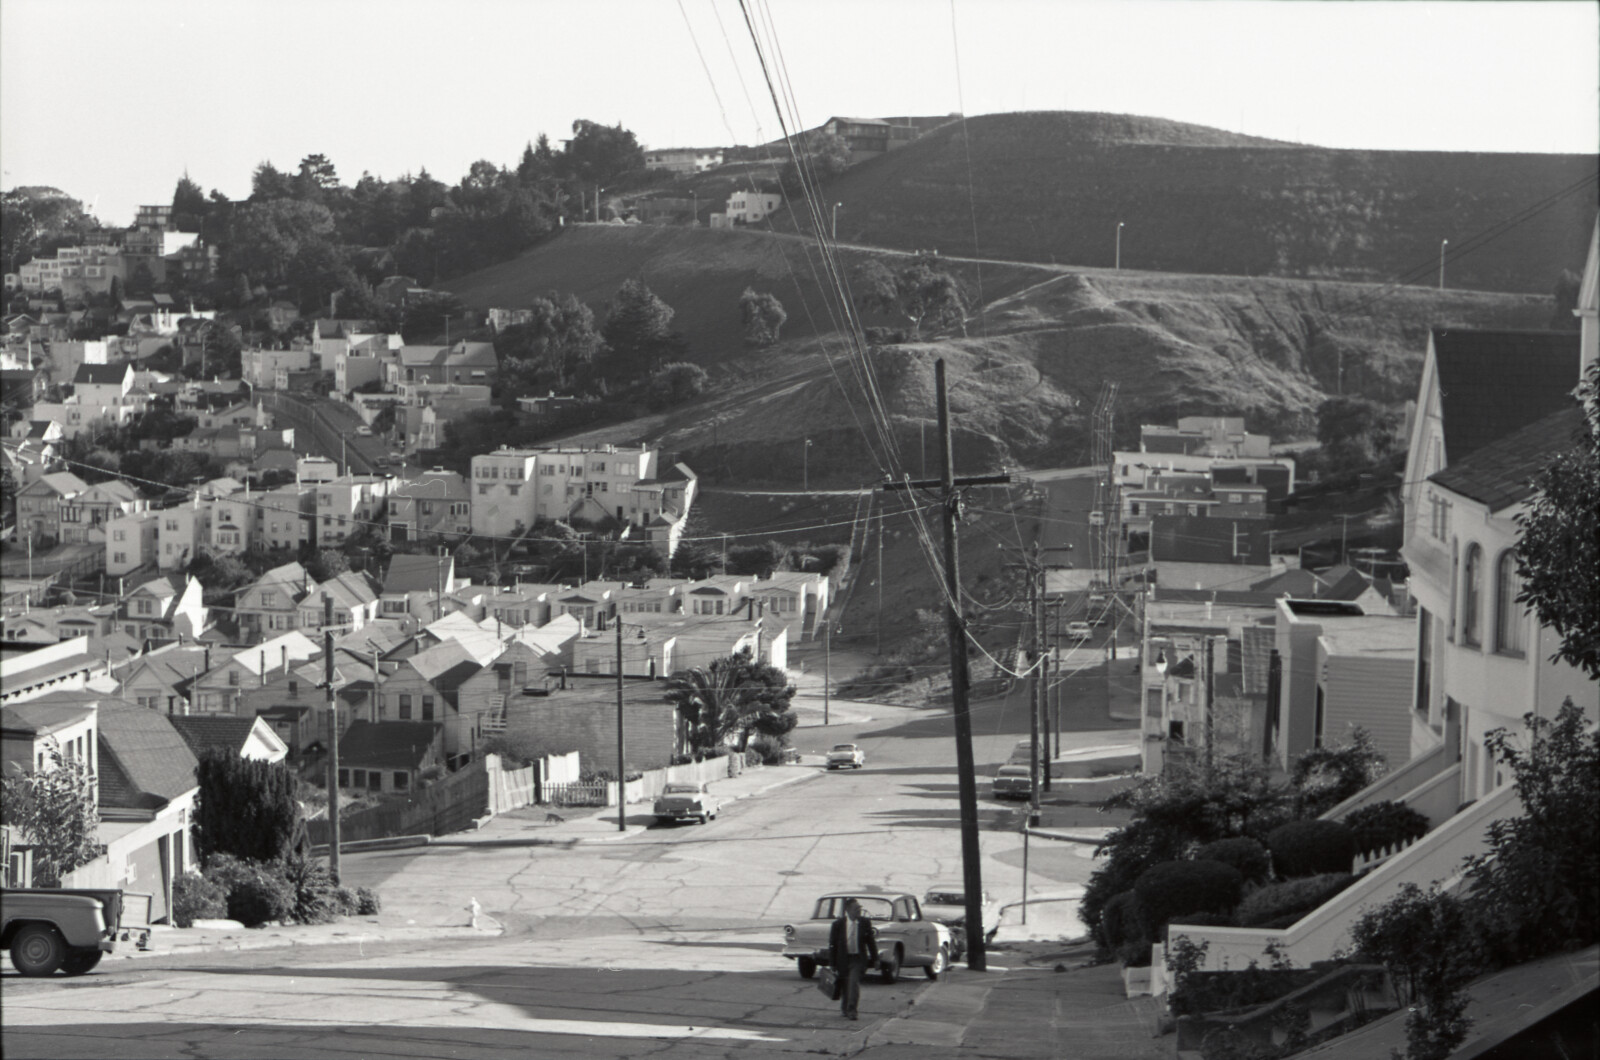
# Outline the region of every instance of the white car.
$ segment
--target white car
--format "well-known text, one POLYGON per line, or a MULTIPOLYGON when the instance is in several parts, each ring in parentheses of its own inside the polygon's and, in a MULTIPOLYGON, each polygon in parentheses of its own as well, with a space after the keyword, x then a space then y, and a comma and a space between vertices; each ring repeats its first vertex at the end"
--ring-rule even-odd
POLYGON ((654 815, 659 823, 676 822, 682 820, 694 820, 704 824, 716 817, 720 804, 716 798, 707 792, 705 785, 690 783, 669 783, 655 801, 653 809, 654 815))
MULTIPOLYGON (((941 923, 951 930, 953 948, 951 961, 960 960, 965 951, 967 938, 965 930, 966 915, 965 888, 960 882, 934 885, 923 896, 921 904, 923 917, 941 923)), ((987 892, 983 892, 980 901, 980 916, 983 926, 985 942, 992 941, 998 927, 998 915, 993 901, 987 892)))
POLYGON ((1068 639, 1083 640, 1091 638, 1094 632, 1093 628, 1088 622, 1074 621, 1067 624, 1065 635, 1068 639))
POLYGON ((826 768, 830 770, 848 768, 859 769, 865 765, 865 755, 858 745, 851 743, 835 744, 826 755, 826 768))
POLYGON ((942 924, 923 915, 916 897, 910 893, 863 890, 825 895, 818 899, 809 920, 788 924, 784 929, 782 956, 795 960, 800 977, 811 979, 819 966, 828 964, 831 958, 828 947, 833 921, 842 914, 844 901, 853 897, 860 905, 862 916, 872 921, 877 934, 879 956, 878 971, 883 982, 893 984, 903 968, 921 967, 929 980, 937 980, 950 966, 952 947, 951 931, 942 924))
POLYGON ((373 432, 370 426, 362 425, 355 428, 355 433, 359 436, 368 437, 372 436, 373 432))

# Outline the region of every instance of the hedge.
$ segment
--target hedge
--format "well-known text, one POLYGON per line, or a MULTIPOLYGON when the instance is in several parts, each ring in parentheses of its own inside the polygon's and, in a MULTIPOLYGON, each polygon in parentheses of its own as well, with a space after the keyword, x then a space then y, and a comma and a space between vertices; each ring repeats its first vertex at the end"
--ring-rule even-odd
POLYGON ((1271 851, 1274 869, 1278 876, 1287 879, 1333 873, 1349 873, 1355 854, 1355 838, 1352 829, 1341 822, 1322 820, 1303 820, 1289 823, 1274 829, 1267 837, 1267 847, 1271 851))
POLYGON ((173 906, 172 917, 174 925, 180 928, 190 928, 195 920, 225 918, 228 912, 227 890, 222 884, 193 873, 186 873, 173 880, 173 906))
POLYGON ((1126 943, 1142 940, 1149 941, 1139 916, 1137 895, 1132 890, 1117 895, 1107 902, 1101 914, 1100 933, 1105 946, 1112 950, 1117 950, 1126 943))
POLYGON ((1242 927, 1280 927, 1288 924, 1275 923, 1286 917, 1291 924, 1318 907, 1351 884, 1355 877, 1347 872, 1303 877, 1263 887, 1244 897, 1233 914, 1237 924, 1242 927))
POLYGON ((1256 839, 1245 837, 1220 840, 1203 845, 1195 855, 1196 860, 1212 861, 1230 865, 1239 871, 1246 881, 1258 883, 1263 882, 1269 877, 1270 861, 1266 848, 1256 839))
POLYGON ((1154 865, 1139 876, 1135 884, 1140 919, 1146 931, 1155 936, 1174 917, 1201 912, 1227 913, 1238 903, 1244 882, 1242 874, 1232 866, 1215 861, 1172 861, 1154 865))
POLYGON ((1359 809, 1349 814, 1343 821, 1354 833, 1355 848, 1358 853, 1368 853, 1419 838, 1428 832, 1431 824, 1426 816, 1405 804, 1393 801, 1383 801, 1359 809))

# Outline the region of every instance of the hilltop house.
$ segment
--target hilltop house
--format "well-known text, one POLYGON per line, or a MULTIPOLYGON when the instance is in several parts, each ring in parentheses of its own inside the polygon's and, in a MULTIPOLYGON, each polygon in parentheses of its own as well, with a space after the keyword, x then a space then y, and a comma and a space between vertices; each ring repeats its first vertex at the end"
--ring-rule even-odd
POLYGON ((450 757, 460 753, 464 744, 471 750, 471 726, 464 725, 459 708, 458 689, 467 679, 481 669, 482 663, 457 641, 452 638, 401 661, 395 672, 384 677, 379 687, 377 705, 380 725, 390 722, 440 722, 444 731, 443 751, 450 757))
POLYGON ((298 562, 291 562, 267 571, 253 583, 237 593, 234 610, 240 636, 253 640, 300 628, 299 603, 310 595, 312 582, 309 575, 298 562))
POLYGON ((140 640, 157 640, 196 639, 209 628, 209 609, 204 605, 202 588, 198 580, 185 574, 154 578, 141 584, 121 599, 116 619, 117 625, 130 637, 140 640))
POLYGON ((196 679, 191 688, 190 697, 193 713, 241 715, 248 712, 241 709, 242 698, 248 691, 266 684, 274 671, 287 672, 293 665, 304 662, 318 653, 318 647, 312 640, 298 631, 292 630, 272 639, 237 652, 220 665, 214 666, 196 679))
POLYGON ((32 540, 35 545, 47 542, 56 543, 62 539, 62 510, 89 488, 85 482, 70 472, 58 472, 43 475, 17 492, 17 520, 14 532, 18 540, 32 540))

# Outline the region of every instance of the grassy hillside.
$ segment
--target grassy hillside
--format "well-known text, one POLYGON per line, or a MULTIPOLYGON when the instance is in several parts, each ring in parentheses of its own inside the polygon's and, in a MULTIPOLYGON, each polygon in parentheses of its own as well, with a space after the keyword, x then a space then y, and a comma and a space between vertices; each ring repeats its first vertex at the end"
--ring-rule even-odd
MULTIPOLYGON (((519 306, 552 290, 578 295, 603 319, 606 304, 625 279, 640 278, 677 312, 672 326, 687 335, 693 359, 708 366, 741 355, 739 297, 747 285, 776 294, 789 313, 783 336, 797 339, 836 331, 818 278, 823 276, 813 243, 798 238, 745 230, 580 224, 508 262, 440 283, 472 307, 519 306)), ((1051 275, 1026 265, 984 266, 981 286, 988 298, 1014 293, 1051 275)), ((976 289, 976 268, 956 263, 951 270, 976 289)), ((841 255, 848 271, 867 256, 867 252, 847 251, 841 255)))
MULTIPOLYGON (((907 249, 938 247, 943 253, 1099 267, 1112 266, 1117 222, 1123 221, 1122 262, 1128 267, 1172 272, 1385 281, 1422 266, 1421 284, 1431 284, 1442 238, 1456 245, 1597 171, 1596 156, 1335 150, 1261 140, 1176 122, 1117 115, 1045 112, 981 116, 941 128, 904 148, 854 167, 823 189, 828 202, 839 202, 839 239, 907 249)), ((1581 269, 1596 205, 1592 184, 1484 246, 1448 262, 1446 284, 1473 289, 1549 293, 1562 268, 1581 269)))

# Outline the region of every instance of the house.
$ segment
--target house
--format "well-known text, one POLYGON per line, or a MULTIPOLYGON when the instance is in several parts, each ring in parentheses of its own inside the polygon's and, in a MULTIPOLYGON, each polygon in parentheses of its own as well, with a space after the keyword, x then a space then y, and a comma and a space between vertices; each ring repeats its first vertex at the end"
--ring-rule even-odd
POLYGON ((0 704, 18 703, 33 700, 57 691, 82 689, 92 680, 106 674, 110 666, 103 655, 91 651, 89 637, 81 636, 50 645, 17 652, 7 647, 0 659, 6 678, 0 685, 0 704))
POLYGON ((519 410, 533 417, 543 417, 576 408, 583 404, 583 399, 572 395, 557 395, 553 390, 544 395, 520 396, 516 399, 519 410))
POLYGON ((120 479, 114 479, 88 486, 83 492, 63 504, 61 515, 61 535, 64 542, 73 543, 98 542, 99 534, 107 525, 128 515, 146 511, 149 503, 131 485, 120 479))
POLYGON ((292 630, 272 639, 236 652, 220 665, 215 665, 195 679, 190 691, 191 713, 240 715, 248 713, 241 708, 242 697, 251 690, 265 685, 275 672, 286 673, 295 665, 306 661, 318 654, 319 648, 312 640, 299 631, 292 630))
MULTIPOLYGON (((602 678, 570 677, 565 687, 514 693, 506 703, 506 735, 537 755, 578 752, 583 769, 617 768, 618 690, 614 675, 602 678)), ((649 769, 668 765, 673 755, 684 750, 674 706, 663 699, 661 681, 629 678, 623 682, 622 705, 626 758, 630 769, 649 769)))
POLYGON ((122 598, 116 618, 117 626, 130 637, 141 640, 197 639, 209 626, 209 609, 203 605, 203 591, 197 579, 187 575, 173 575, 155 578, 143 583, 122 598))
POLYGON ((250 718, 222 716, 178 715, 168 719, 198 760, 208 753, 220 753, 246 759, 273 762, 283 761, 288 755, 288 746, 265 720, 259 716, 250 718))
POLYGON ((378 616, 379 604, 376 589, 365 573, 346 571, 326 581, 317 584, 298 603, 299 619, 298 628, 305 630, 320 629, 325 623, 327 600, 332 600, 333 625, 348 631, 358 630, 378 616))
POLYGON ((823 134, 841 137, 848 148, 852 164, 874 157, 903 146, 922 134, 917 125, 912 124, 912 119, 897 118, 883 119, 843 117, 836 116, 831 118, 819 128, 823 134))
POLYGON ((463 723, 459 707, 458 691, 462 683, 482 668, 482 662, 453 638, 429 648, 401 662, 395 672, 384 677, 379 687, 377 703, 380 722, 437 722, 443 726, 443 751, 452 756, 471 749, 471 727, 463 723))
POLYGON ((455 591, 454 555, 432 556, 395 553, 385 574, 380 595, 379 614, 385 618, 431 622, 444 617, 443 597, 455 591))
POLYGON ((112 673, 118 683, 118 695, 143 707, 171 715, 187 714, 191 705, 190 690, 196 679, 232 656, 231 650, 203 645, 171 644, 112 666, 112 673))
POLYGON ((0 710, 0 772, 9 777, 24 773, 54 769, 54 755, 59 754, 65 761, 83 761, 92 775, 98 772, 97 711, 93 703, 63 702, 51 697, 16 703, 6 703, 0 710))
POLYGON ((462 341, 450 346, 414 345, 401 346, 397 360, 386 367, 386 381, 394 387, 402 383, 447 383, 488 385, 497 369, 498 362, 492 343, 462 341))
POLYGON ((1533 477, 1569 444, 1581 415, 1570 396, 1584 366, 1600 358, 1600 336, 1594 327, 1600 230, 1597 226, 1579 296, 1580 333, 1432 330, 1410 433, 1403 492, 1405 537, 1402 553, 1411 571, 1409 589, 1416 601, 1414 669, 1409 679, 1411 759, 1324 815, 1334 820, 1386 800, 1399 801, 1429 818, 1431 831, 1367 872, 1323 906, 1281 931, 1186 927, 1180 934, 1205 947, 1205 967, 1243 966, 1270 945, 1295 967, 1306 967, 1349 945, 1350 929, 1361 912, 1393 897, 1402 886, 1458 878, 1463 859, 1486 852, 1489 828, 1521 812, 1518 793, 1484 741, 1497 728, 1525 735, 1524 714, 1552 717, 1569 696, 1593 725, 1600 710, 1595 684, 1581 669, 1552 658, 1560 637, 1517 602, 1517 515, 1529 505, 1533 477))
POLYGON ((758 223, 781 208, 783 201, 782 195, 774 192, 764 192, 752 190, 736 190, 730 194, 724 211, 710 214, 710 227, 717 228, 730 227, 758 223))
POLYGON ((71 472, 57 472, 43 475, 17 492, 17 519, 14 535, 20 540, 31 540, 35 545, 60 543, 62 532, 62 513, 64 508, 89 489, 87 483, 71 472))
POLYGON ((320 547, 337 547, 366 524, 375 522, 384 511, 383 502, 390 488, 390 479, 369 475, 344 475, 332 480, 318 483, 316 488, 315 539, 320 547))
POLYGON ((250 640, 257 640, 300 628, 299 604, 310 595, 312 585, 309 573, 297 562, 291 562, 264 572, 255 582, 241 590, 236 594, 234 612, 240 635, 250 640))
POLYGON ((391 488, 387 503, 391 540, 399 542, 448 536, 464 536, 471 533, 470 492, 465 479, 457 473, 436 469, 391 488))
POLYGON ((552 651, 537 638, 514 637, 496 657, 465 679, 458 688, 457 701, 461 726, 467 730, 465 744, 474 749, 482 740, 505 731, 505 708, 508 698, 536 686, 548 687, 550 671, 562 669, 563 656, 559 649, 552 651))
MULTIPOLYGON (((290 482, 262 492, 254 505, 255 524, 252 536, 259 546, 271 550, 295 549, 315 539, 316 493, 312 487, 290 482)), ((275 450, 255 462, 254 470, 265 471, 270 467, 281 469, 286 463, 292 472, 295 460, 293 454, 285 450, 275 450), (277 461, 267 460, 279 452, 284 455, 277 461)))
POLYGON ((114 525, 106 527, 105 556, 107 575, 121 576, 156 565, 159 553, 158 534, 162 512, 145 510, 136 512, 116 521, 114 525))
POLYGON ((662 170, 681 175, 702 172, 723 164, 724 154, 722 148, 662 148, 645 151, 645 169, 650 170, 662 170))
POLYGON ((289 385, 288 378, 290 373, 307 371, 312 367, 312 352, 306 349, 277 350, 265 349, 248 349, 241 352, 241 378, 253 387, 264 389, 287 389, 289 385))
POLYGON ((1391 767, 1401 765, 1411 758, 1410 687, 1415 661, 1414 620, 1391 613, 1367 614, 1360 604, 1334 599, 1277 599, 1273 641, 1280 675, 1275 701, 1271 752, 1281 767, 1288 770, 1298 756, 1313 748, 1347 741, 1354 726, 1364 728, 1391 767))
POLYGON ((1268 527, 1263 520, 1180 516, 1158 516, 1153 519, 1150 540, 1150 562, 1161 585, 1176 588, 1241 588, 1278 572, 1283 564, 1270 556, 1268 527))
MULTIPOLYGON (((238 717, 262 717, 294 755, 301 754, 328 740, 329 712, 325 684, 327 668, 326 658, 320 651, 306 659, 286 662, 267 662, 256 683, 242 684, 236 700, 238 717)), ((334 701, 341 732, 358 717, 375 718, 374 692, 375 661, 368 655, 335 646, 333 677, 334 701)))
POLYGON ((164 571, 179 570, 187 567, 200 550, 211 544, 215 500, 229 496, 243 489, 242 483, 230 478, 212 479, 193 490, 189 504, 162 510, 158 531, 158 568, 164 571))
POLYGON ((422 774, 430 770, 443 768, 442 726, 438 723, 416 722, 383 722, 355 721, 340 739, 339 785, 359 791, 388 794, 408 792, 417 788, 422 774))

